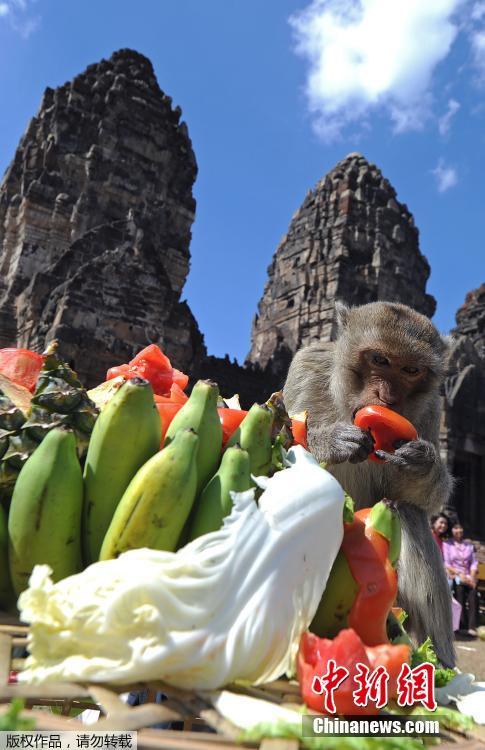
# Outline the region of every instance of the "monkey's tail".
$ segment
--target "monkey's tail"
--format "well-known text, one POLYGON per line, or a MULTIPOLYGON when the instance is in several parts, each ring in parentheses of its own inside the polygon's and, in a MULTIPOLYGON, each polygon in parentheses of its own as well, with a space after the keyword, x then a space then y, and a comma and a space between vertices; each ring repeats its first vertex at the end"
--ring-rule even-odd
POLYGON ((455 667, 455 654, 453 638, 451 595, 442 558, 437 544, 432 536, 427 516, 421 508, 409 503, 399 503, 397 507, 402 526, 402 545, 398 568, 398 603, 409 615, 408 623, 413 637, 419 645, 430 635, 438 658, 447 667, 455 667))

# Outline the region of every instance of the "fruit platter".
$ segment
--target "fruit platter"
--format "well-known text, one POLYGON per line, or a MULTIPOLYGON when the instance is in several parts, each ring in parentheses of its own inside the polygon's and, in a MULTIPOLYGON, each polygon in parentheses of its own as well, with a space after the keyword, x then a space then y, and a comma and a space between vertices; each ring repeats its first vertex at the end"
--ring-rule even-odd
MULTIPOLYGON (((442 742, 479 747, 485 734, 480 682, 439 664, 430 641, 414 645, 406 632, 406 613, 395 606, 401 528, 396 510, 386 500, 357 511, 339 483, 307 450, 305 414, 287 415, 281 392, 242 410, 237 397, 221 395, 216 382, 198 380, 188 393, 189 377, 175 368, 157 345, 150 345, 128 363, 110 368, 103 383, 88 391, 52 343, 42 355, 22 349, 0 349, 0 729, 21 728, 27 722, 39 729, 138 730, 138 747, 220 748, 271 743, 288 749, 303 746, 351 750, 356 738, 305 738, 301 730, 303 716, 439 715, 442 742), (425 690, 415 692, 414 701, 403 699, 404 683, 424 675, 429 679, 425 690), (333 668, 341 676, 330 689, 333 668)), ((407 749, 424 747, 417 737, 372 738, 360 746, 407 749)))

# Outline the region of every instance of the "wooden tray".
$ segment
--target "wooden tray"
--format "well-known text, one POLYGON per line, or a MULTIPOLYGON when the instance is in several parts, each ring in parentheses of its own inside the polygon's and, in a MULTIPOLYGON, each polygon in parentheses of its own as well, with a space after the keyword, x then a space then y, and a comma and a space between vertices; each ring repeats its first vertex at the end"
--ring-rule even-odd
MULTIPOLYGON (((11 670, 20 671, 25 660, 13 657, 13 649, 26 646, 28 627, 18 624, 0 624, 0 715, 6 711, 11 700, 16 697, 22 698, 26 706, 21 716, 35 718, 35 728, 39 730, 82 731, 138 730, 137 740, 139 749, 172 750, 238 750, 242 746, 237 740, 240 730, 224 718, 198 694, 172 687, 162 682, 139 683, 124 686, 64 682, 33 685, 22 683, 8 683, 11 670), (94 724, 84 724, 68 714, 73 710, 91 709, 100 711, 100 718, 94 724), (122 693, 147 690, 146 702, 138 706, 130 706, 119 697, 122 693), (150 729, 155 723, 182 722, 182 732, 171 729, 150 729), (156 692, 163 692, 168 698, 163 704, 155 703, 156 692), (51 706, 60 710, 60 715, 45 711, 51 706)), ((263 686, 237 690, 248 695, 295 708, 301 701, 297 684, 286 680, 278 680, 263 686)), ((465 735, 450 731, 439 746, 442 750, 463 748, 467 750, 485 750, 485 728, 479 727, 474 732, 465 735)), ((259 743, 244 743, 250 747, 258 747, 262 750, 299 750, 299 740, 268 738, 259 743)))

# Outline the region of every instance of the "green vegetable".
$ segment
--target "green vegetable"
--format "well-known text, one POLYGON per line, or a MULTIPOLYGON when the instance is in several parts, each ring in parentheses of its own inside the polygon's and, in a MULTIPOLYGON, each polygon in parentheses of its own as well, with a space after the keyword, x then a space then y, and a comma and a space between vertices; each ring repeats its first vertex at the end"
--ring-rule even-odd
POLYGON ((354 511, 355 513, 354 503, 353 499, 346 492, 344 495, 345 500, 343 514, 343 521, 346 523, 352 523, 354 518, 354 511))
POLYGON ((301 730, 293 724, 288 724, 284 722, 276 722, 278 723, 260 724, 242 732, 238 737, 238 741, 243 742, 259 743, 263 738, 279 738, 298 739, 301 745, 308 750, 423 750, 423 744, 420 740, 409 737, 333 737, 329 736, 315 737, 301 737, 301 730))
POLYGON ((29 730, 35 728, 35 723, 34 719, 20 717, 20 713, 24 708, 24 701, 18 698, 14 698, 10 706, 6 713, 0 715, 0 731, 25 730, 29 730))
POLYGON ((439 661, 435 653, 431 638, 428 637, 419 647, 412 652, 411 657, 411 667, 413 668, 425 662, 429 662, 435 666, 435 688, 443 687, 449 683, 455 677, 456 673, 454 669, 444 668, 439 661))
POLYGON ((438 720, 443 728, 464 733, 468 732, 477 726, 472 717, 461 713, 455 709, 451 709, 447 707, 438 706, 435 711, 429 711, 421 706, 417 706, 412 710, 410 715, 416 714, 422 717, 427 717, 438 720))

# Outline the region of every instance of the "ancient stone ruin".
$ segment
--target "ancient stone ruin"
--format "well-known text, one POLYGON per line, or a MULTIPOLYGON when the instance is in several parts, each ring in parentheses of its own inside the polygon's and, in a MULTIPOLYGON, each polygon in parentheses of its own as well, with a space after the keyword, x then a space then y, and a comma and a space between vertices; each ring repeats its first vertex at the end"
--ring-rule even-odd
POLYGON ((87 385, 102 381, 109 365, 127 360, 150 342, 160 343, 181 369, 188 369, 206 355, 203 339, 187 304, 180 302, 180 294, 189 269, 189 246, 196 205, 191 191, 198 170, 186 126, 180 119, 181 112, 159 88, 150 60, 131 50, 121 50, 55 90, 46 88, 38 115, 31 120, 0 186, 0 346, 17 345, 41 350, 50 339, 58 338, 63 354, 70 359, 87 385))
POLYGON ((408 208, 397 200, 396 192, 377 167, 369 162, 360 154, 352 153, 343 160, 308 193, 301 207, 297 210, 268 270, 268 280, 253 324, 252 341, 248 362, 271 370, 279 380, 283 381, 293 354, 302 346, 318 339, 330 341, 334 336, 334 301, 338 299, 354 305, 380 300, 390 300, 403 302, 430 316, 435 312, 435 300, 424 291, 430 271, 428 262, 419 250, 418 232, 408 208))
POLYGON ((466 529, 485 540, 485 331, 485 283, 469 293, 456 315, 457 326, 453 331, 453 342, 451 348, 445 385, 443 420, 441 435, 443 449, 450 469, 456 480, 452 503, 466 529))

